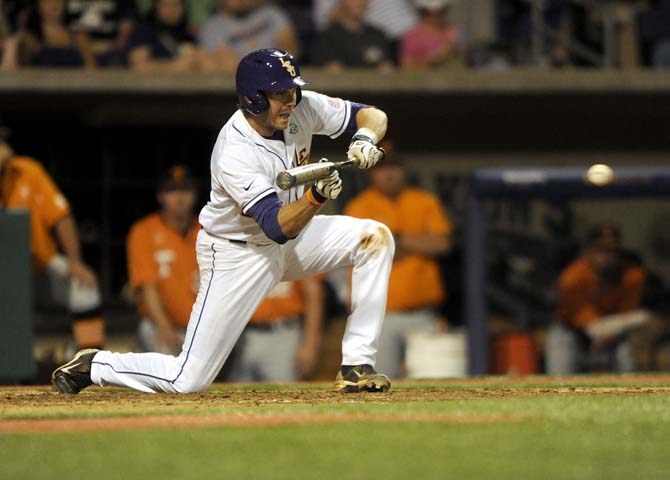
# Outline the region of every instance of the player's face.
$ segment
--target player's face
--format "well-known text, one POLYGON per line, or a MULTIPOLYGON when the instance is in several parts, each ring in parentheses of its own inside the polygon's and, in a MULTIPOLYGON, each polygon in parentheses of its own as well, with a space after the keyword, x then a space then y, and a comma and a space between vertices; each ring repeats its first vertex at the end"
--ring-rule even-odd
POLYGON ((182 219, 182 220, 192 216, 196 198, 196 192, 191 189, 178 189, 174 190, 169 190, 159 193, 158 198, 160 204, 162 208, 162 213, 169 218, 182 219))
POLYGON ((294 88, 275 92, 269 92, 267 96, 269 100, 270 106, 266 113, 265 122, 265 126, 271 130, 270 134, 274 133, 274 131, 281 130, 288 128, 291 113, 297 105, 297 90, 294 88))
POLYGON ((373 186, 384 195, 392 197, 396 196, 401 192, 405 185, 405 179, 404 168, 400 165, 386 165, 371 169, 370 173, 373 186))

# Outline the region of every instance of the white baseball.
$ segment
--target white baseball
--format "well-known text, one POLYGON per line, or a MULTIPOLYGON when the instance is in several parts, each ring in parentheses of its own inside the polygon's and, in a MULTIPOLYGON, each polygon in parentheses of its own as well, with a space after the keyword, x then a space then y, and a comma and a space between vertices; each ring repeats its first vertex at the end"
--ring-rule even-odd
POLYGON ((586 179, 592 184, 598 186, 603 186, 608 184, 612 181, 614 177, 614 173, 611 167, 607 165, 603 164, 593 164, 588 170, 586 175, 586 179))

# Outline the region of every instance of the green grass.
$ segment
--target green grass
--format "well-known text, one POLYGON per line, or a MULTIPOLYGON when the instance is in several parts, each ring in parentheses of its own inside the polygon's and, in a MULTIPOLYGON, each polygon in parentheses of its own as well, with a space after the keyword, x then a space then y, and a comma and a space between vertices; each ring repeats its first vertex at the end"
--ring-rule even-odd
MULTIPOLYGON (((367 422, 315 425, 289 425, 270 427, 198 428, 87 432, 78 433, 0 434, 0 479, 49 479, 82 478, 94 480, 119 479, 319 479, 492 479, 670 479, 670 393, 589 394, 574 393, 490 398, 472 398, 422 402, 312 404, 244 406, 206 406, 190 413, 316 413, 422 414, 479 415, 503 414, 518 417, 518 421, 480 424, 410 422, 367 422)), ((399 388, 467 388, 473 391, 498 388, 489 384, 479 386, 442 384, 403 386, 399 388)), ((501 384, 502 389, 548 388, 546 384, 528 386, 501 384)), ((592 383, 603 388, 645 386, 613 383, 592 383)), ((174 411, 189 413, 183 406, 176 406, 174 411)), ((557 382, 560 388, 571 386, 557 382)))

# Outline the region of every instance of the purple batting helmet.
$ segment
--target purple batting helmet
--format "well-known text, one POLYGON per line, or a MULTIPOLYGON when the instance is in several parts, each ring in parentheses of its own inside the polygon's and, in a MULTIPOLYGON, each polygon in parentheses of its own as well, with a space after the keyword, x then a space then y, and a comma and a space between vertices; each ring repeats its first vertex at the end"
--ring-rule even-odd
POLYGON ((253 51, 242 58, 237 68, 236 75, 236 88, 240 105, 244 110, 255 116, 260 114, 269 108, 269 102, 264 92, 274 92, 293 88, 297 88, 297 102, 299 103, 302 97, 300 87, 310 83, 301 78, 299 66, 292 55, 282 50, 272 48, 253 51))

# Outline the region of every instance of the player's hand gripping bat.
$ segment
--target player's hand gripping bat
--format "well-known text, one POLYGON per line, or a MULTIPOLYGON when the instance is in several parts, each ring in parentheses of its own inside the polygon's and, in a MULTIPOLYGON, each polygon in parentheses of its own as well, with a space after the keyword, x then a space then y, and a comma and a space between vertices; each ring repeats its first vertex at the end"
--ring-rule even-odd
POLYGON ((348 167, 353 166, 354 162, 350 159, 345 161, 337 162, 324 161, 316 163, 297 167, 280 172, 276 178, 276 185, 283 190, 287 190, 295 186, 317 181, 330 175, 333 171, 348 167))

